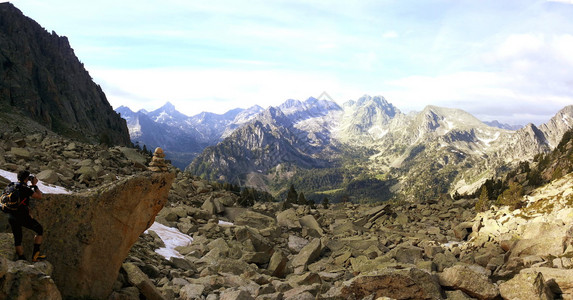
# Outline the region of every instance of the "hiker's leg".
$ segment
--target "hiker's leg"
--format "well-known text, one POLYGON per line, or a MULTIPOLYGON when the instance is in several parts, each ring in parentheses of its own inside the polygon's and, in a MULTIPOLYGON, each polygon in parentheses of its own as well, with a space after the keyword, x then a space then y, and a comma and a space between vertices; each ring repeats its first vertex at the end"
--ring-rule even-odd
POLYGON ((11 215, 9 215, 9 223, 11 227, 14 238, 14 240, 15 250, 18 256, 18 259, 24 259, 24 251, 22 245, 22 239, 23 235, 22 230, 22 225, 19 220, 15 217, 11 215))
POLYGON ((30 216, 28 216, 22 225, 36 232, 36 236, 34 238, 33 253, 32 251, 33 255, 32 261, 35 262, 42 259, 45 259, 45 255, 41 255, 40 252, 40 246, 42 242, 43 238, 43 228, 39 222, 34 219, 30 216))

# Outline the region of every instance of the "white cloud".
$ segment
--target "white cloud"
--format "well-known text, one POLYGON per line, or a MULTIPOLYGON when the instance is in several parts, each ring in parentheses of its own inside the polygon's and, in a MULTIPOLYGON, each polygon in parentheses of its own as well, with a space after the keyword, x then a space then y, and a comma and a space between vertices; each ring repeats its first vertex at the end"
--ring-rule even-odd
POLYGON ((246 108, 256 104, 263 106, 277 105, 290 98, 303 100, 326 91, 337 100, 341 102, 361 94, 358 90, 343 85, 336 78, 324 73, 297 72, 277 70, 256 71, 238 70, 206 69, 202 70, 179 68, 159 68, 155 69, 125 70, 97 69, 91 72, 96 82, 100 83, 110 102, 114 108, 124 104, 134 110, 144 109, 151 110, 156 109, 168 101, 174 104, 178 110, 188 115, 192 115, 205 111, 223 113, 231 109, 238 107, 246 108))
POLYGON ((389 39, 394 38, 400 37, 399 36, 397 32, 392 30, 393 31, 388 31, 383 34, 382 37, 385 38, 389 39))
POLYGON ((499 47, 496 52, 499 59, 505 59, 512 58, 518 56, 526 55, 540 51, 544 46, 543 36, 539 35, 527 34, 518 34, 514 35, 510 35, 499 47))
POLYGON ((573 4, 573 0, 545 0, 548 2, 555 2, 567 4, 573 4))
POLYGON ((387 82, 388 90, 385 94, 406 109, 419 110, 429 103, 460 108, 468 111, 483 119, 496 118, 507 123, 524 124, 530 122, 537 124, 544 123, 562 107, 573 104, 573 87, 571 78, 573 78, 573 34, 550 35, 534 33, 510 35, 489 53, 483 55, 483 71, 464 72, 458 71, 432 76, 411 76, 387 82))

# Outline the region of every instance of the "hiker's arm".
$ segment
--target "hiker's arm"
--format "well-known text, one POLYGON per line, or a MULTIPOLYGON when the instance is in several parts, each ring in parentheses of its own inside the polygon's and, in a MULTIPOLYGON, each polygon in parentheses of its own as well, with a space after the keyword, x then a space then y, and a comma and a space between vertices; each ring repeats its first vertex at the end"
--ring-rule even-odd
POLYGON ((34 177, 32 180, 32 184, 31 188, 35 191, 34 192, 31 196, 32 198, 37 199, 41 199, 43 194, 42 193, 37 186, 38 179, 34 177))

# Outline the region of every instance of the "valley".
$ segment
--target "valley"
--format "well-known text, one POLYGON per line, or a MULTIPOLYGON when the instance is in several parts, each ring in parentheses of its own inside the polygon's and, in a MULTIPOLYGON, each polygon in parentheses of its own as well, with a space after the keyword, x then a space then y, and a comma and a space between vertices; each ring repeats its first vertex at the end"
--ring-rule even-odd
MULTIPOLYGON (((423 111, 405 114, 382 97, 365 95, 357 100, 350 100, 341 107, 333 101, 310 98, 306 101, 288 100, 276 107, 249 109, 234 117, 242 122, 229 121, 239 110, 218 117, 225 120, 217 125, 201 124, 206 132, 218 132, 211 141, 203 140, 203 145, 190 137, 177 136, 178 152, 185 148, 185 140, 193 144, 193 161, 184 169, 203 178, 267 191, 279 198, 284 197, 287 188, 293 183, 311 199, 319 203, 326 192, 336 201, 344 197, 364 202, 376 202, 391 199, 397 200, 432 199, 457 194, 463 195, 472 194, 488 179, 501 177, 521 160, 532 161, 535 154, 548 152, 556 146, 558 139, 573 126, 573 106, 564 107, 549 122, 538 127, 532 124, 513 130, 489 126, 462 110, 432 106, 427 106, 423 111), (380 194, 375 186, 386 186, 384 193, 380 194)), ((155 141, 156 146, 173 148, 172 144, 155 141)), ((163 116, 170 120, 176 119, 162 108, 163 116)), ((173 116, 182 115, 170 107, 173 116)), ((181 121, 173 123, 183 128, 181 121)), ((168 124, 157 121, 156 126, 168 124)), ((152 136, 171 136, 163 133, 152 136)), ((134 121, 128 118, 128 124, 134 121)))

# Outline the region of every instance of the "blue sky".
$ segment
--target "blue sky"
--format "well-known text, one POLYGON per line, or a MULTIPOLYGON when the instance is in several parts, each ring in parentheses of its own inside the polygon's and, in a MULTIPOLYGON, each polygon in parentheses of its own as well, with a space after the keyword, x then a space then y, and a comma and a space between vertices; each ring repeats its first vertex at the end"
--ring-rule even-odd
POLYGON ((404 112, 423 109, 427 104, 464 109, 482 120, 499 120, 510 124, 543 123, 565 106, 573 103, 573 0, 466 1, 462 0, 396 1, 188 1, 181 0, 69 1, 15 0, 13 4, 49 31, 68 37, 75 52, 97 83, 101 85, 114 109, 123 104, 135 110, 141 109, 154 110, 169 101, 185 114, 192 115, 205 111, 220 113, 238 107, 277 105, 290 98, 303 100, 326 91, 339 104, 366 94, 383 96, 404 112))

